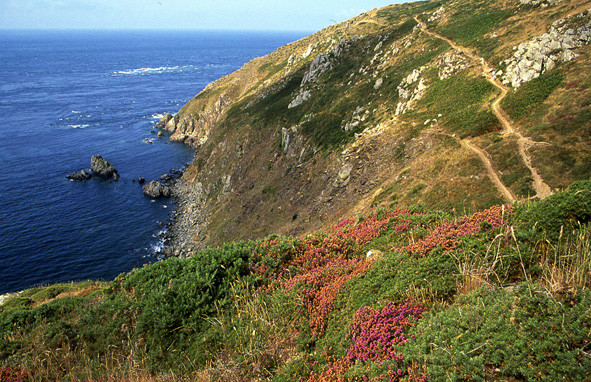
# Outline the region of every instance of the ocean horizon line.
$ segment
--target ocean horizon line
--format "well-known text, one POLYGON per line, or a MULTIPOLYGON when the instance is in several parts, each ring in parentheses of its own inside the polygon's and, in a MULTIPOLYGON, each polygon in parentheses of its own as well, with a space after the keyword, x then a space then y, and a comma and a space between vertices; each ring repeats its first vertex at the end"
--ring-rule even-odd
POLYGON ((87 28, 78 28, 74 29, 70 28, 23 28, 19 29, 9 28, 4 28, 0 27, 0 33, 29 33, 34 32, 45 33, 49 32, 62 33, 121 33, 132 33, 136 32, 145 33, 151 32, 156 33, 166 32, 177 33, 209 33, 232 34, 239 34, 243 33, 256 34, 274 34, 278 33, 285 34, 305 34, 306 36, 318 32, 314 30, 293 30, 289 29, 285 30, 275 29, 201 29, 197 28, 193 29, 184 29, 164 28, 160 29, 140 28, 132 28, 128 29, 118 28, 107 28, 103 29, 87 28))

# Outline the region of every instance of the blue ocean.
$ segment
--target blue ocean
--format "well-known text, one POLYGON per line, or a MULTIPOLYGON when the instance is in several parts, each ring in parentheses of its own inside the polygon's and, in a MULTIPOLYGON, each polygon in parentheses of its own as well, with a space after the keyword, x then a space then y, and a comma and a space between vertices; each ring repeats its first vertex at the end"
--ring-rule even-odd
POLYGON ((122 273, 156 260, 154 249, 159 243, 158 235, 175 208, 172 200, 151 200, 142 194, 140 185, 131 180, 140 177, 152 180, 173 169, 180 169, 193 158, 193 150, 181 144, 168 144, 168 138, 158 138, 151 132, 160 115, 175 112, 209 83, 239 68, 250 59, 267 54, 280 46, 303 37, 304 33, 104 31, 0 31, 0 133, 0 294, 51 283, 84 280, 109 280, 122 273), (99 154, 117 168, 121 177, 120 182, 107 182, 93 178, 86 182, 73 182, 64 178, 70 173, 89 168, 91 155, 99 154))

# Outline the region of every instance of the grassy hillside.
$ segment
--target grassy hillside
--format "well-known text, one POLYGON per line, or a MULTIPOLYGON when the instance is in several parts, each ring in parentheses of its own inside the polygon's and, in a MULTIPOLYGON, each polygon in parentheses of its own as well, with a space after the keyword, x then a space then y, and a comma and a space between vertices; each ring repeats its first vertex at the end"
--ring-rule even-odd
POLYGON ((547 380, 588 381, 591 374, 591 182, 576 182, 567 190, 541 201, 495 206, 468 216, 455 216, 421 207, 381 210, 363 217, 345 219, 328 231, 300 237, 272 236, 262 240, 234 243, 204 250, 185 260, 168 259, 119 276, 114 282, 63 284, 27 290, 0 306, 0 380, 5 381, 37 380, 94 381, 174 381, 195 380, 360 381, 493 380, 514 381, 547 380))
POLYGON ((0 305, 0 381, 251 381, 482 381, 591 381, 591 209, 590 40, 591 14, 584 0, 543 1, 528 5, 519 0, 442 0, 399 4, 371 11, 286 46, 209 85, 165 124, 172 138, 200 148, 183 178, 187 198, 181 200, 177 224, 184 243, 175 249, 180 255, 121 275, 113 281, 62 284, 26 290, 0 305))
POLYGON ((188 251, 232 241, 260 238, 270 234, 298 235, 333 226, 344 216, 367 214, 376 207, 401 208, 418 203, 452 213, 470 213, 501 203, 544 197, 578 180, 589 180, 591 158, 589 114, 589 41, 567 50, 545 53, 569 57, 570 61, 554 60, 552 68, 516 87, 501 84, 518 47, 550 32, 558 20, 565 19, 561 37, 573 30, 578 41, 581 30, 589 27, 589 5, 581 0, 567 0, 548 5, 523 5, 520 1, 460 0, 411 2, 377 9, 323 30, 246 64, 242 69, 211 84, 178 112, 173 138, 195 143, 198 137, 199 151, 183 179, 202 194, 205 203, 194 220, 205 221, 188 251))

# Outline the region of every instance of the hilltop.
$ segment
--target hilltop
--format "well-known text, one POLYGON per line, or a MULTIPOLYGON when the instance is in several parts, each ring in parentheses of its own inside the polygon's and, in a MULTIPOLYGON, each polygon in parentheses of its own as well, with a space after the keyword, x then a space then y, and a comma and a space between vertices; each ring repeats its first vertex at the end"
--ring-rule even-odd
POLYGON ((583 1, 457 1, 414 2, 376 9, 285 46, 266 56, 253 60, 239 70, 209 85, 175 115, 163 121, 172 138, 198 147, 196 158, 183 177, 187 187, 180 195, 192 194, 192 202, 178 231, 193 233, 191 238, 185 237, 178 253, 235 240, 260 238, 270 234, 297 235, 331 227, 344 216, 359 216, 381 207, 402 207, 417 204, 450 212, 470 213, 495 205, 533 198, 542 199, 576 181, 589 179, 591 168, 589 82, 590 5, 583 1))

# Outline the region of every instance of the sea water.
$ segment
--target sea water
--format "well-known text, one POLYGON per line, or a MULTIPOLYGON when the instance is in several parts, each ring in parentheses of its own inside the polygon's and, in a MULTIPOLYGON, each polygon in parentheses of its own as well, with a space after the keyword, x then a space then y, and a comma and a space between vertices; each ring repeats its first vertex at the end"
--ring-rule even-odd
POLYGON ((106 31, 0 31, 0 294, 44 284, 91 279, 109 280, 121 273, 155 260, 154 249, 158 244, 158 233, 174 209, 173 200, 151 200, 142 194, 140 185, 132 181, 143 176, 149 181, 191 162, 194 151, 180 143, 166 144, 168 140, 151 133, 158 118, 164 113, 174 113, 209 83, 239 68, 248 61, 304 36, 303 33, 106 31), (121 177, 117 183, 96 179, 84 182, 73 182, 64 178, 70 173, 89 168, 91 155, 101 155, 116 167, 121 177))

